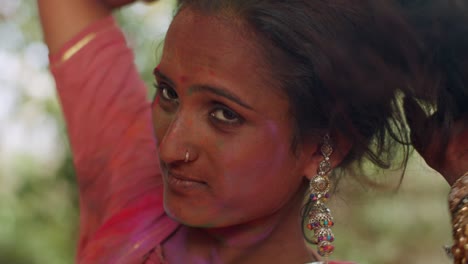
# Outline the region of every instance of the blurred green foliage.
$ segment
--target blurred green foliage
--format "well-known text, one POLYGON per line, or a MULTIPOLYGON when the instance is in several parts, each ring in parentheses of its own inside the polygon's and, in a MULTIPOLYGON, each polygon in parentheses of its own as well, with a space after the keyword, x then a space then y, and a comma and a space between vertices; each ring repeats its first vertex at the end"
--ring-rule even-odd
MULTIPOLYGON (((46 91, 54 89, 46 64, 41 62, 47 55, 41 43, 42 37, 35 2, 31 0, 0 0, 0 31, 2 42, 0 46, 0 64, 10 66, 10 61, 19 61, 22 67, 18 76, 10 79, 0 74, 0 96, 13 93, 15 100, 6 117, 0 118, 0 136, 6 137, 13 131, 6 129, 19 123, 30 129, 29 123, 48 124, 55 132, 51 133, 56 148, 37 150, 35 155, 23 150, 17 151, 5 147, 8 140, 0 141, 0 263, 26 264, 45 263, 54 264, 73 263, 78 221, 78 202, 74 170, 66 137, 66 131, 55 95, 43 96, 35 94, 41 82, 46 91), (28 55, 32 51, 38 62, 28 62, 28 55), (33 64, 34 79, 28 74, 29 64, 33 64), (34 109, 33 121, 29 118, 27 109, 34 109)), ((360 185, 351 178, 343 180, 332 200, 332 208, 335 214, 336 252, 333 259, 353 260, 359 263, 438 263, 451 263, 444 255, 442 244, 450 242, 450 227, 446 202, 448 188, 440 176, 426 167, 416 155, 411 160, 402 185, 397 192, 380 190, 360 185)), ((149 8, 138 4, 115 14, 127 34, 129 45, 136 50, 135 59, 144 79, 150 87, 152 80, 151 73, 157 62, 157 51, 161 50, 164 31, 172 14, 173 1, 163 1, 149 8)), ((391 185, 398 182, 399 174, 385 176, 391 185)), ((30 138, 23 138, 24 144, 31 145, 30 138)))

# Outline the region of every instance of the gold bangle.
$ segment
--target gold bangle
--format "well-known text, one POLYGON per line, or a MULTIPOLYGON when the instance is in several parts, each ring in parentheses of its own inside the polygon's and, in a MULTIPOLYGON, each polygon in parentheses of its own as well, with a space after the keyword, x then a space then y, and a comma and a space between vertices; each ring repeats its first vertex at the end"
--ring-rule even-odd
POLYGON ((96 37, 96 33, 93 33, 89 34, 80 40, 75 44, 71 47, 66 50, 63 54, 60 62, 62 63, 68 60, 69 59, 84 47, 96 37))

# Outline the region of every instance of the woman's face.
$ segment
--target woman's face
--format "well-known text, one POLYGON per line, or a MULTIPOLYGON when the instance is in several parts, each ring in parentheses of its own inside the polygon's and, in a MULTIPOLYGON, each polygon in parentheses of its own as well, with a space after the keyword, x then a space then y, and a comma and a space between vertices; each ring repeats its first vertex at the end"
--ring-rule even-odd
POLYGON ((183 224, 200 227, 224 227, 248 222, 271 216, 283 209, 297 195, 303 180, 305 166, 309 158, 300 151, 295 156, 291 150, 292 121, 288 111, 288 99, 277 87, 272 87, 268 70, 264 63, 261 53, 254 44, 255 39, 248 39, 233 25, 224 20, 200 15, 185 8, 174 20, 167 34, 161 62, 155 72, 159 89, 153 104, 153 118, 163 172, 164 190, 164 206, 169 215, 183 224), (189 162, 184 162, 186 151, 189 151, 189 162))

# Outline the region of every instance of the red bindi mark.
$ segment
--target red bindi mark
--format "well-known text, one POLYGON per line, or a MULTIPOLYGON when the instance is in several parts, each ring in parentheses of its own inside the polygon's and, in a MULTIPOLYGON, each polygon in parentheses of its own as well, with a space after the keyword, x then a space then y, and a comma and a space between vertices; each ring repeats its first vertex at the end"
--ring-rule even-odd
POLYGON ((213 70, 209 70, 210 77, 211 76, 215 76, 215 74, 213 70))
POLYGON ((187 76, 181 76, 180 79, 181 84, 182 83, 186 83, 188 79, 187 76))

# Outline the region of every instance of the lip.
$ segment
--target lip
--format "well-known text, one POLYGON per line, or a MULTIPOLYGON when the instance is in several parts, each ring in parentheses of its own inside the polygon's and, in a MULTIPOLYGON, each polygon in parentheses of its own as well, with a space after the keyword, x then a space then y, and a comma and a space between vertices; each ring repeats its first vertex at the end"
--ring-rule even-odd
POLYGON ((206 182, 190 177, 169 171, 164 175, 166 179, 167 184, 169 188, 175 191, 182 192, 190 190, 195 189, 203 188, 207 186, 206 182))
POLYGON ((185 176, 181 174, 175 173, 171 171, 169 171, 168 174, 169 177, 173 177, 178 180, 182 181, 193 182, 204 184, 207 184, 204 181, 197 179, 185 176))

